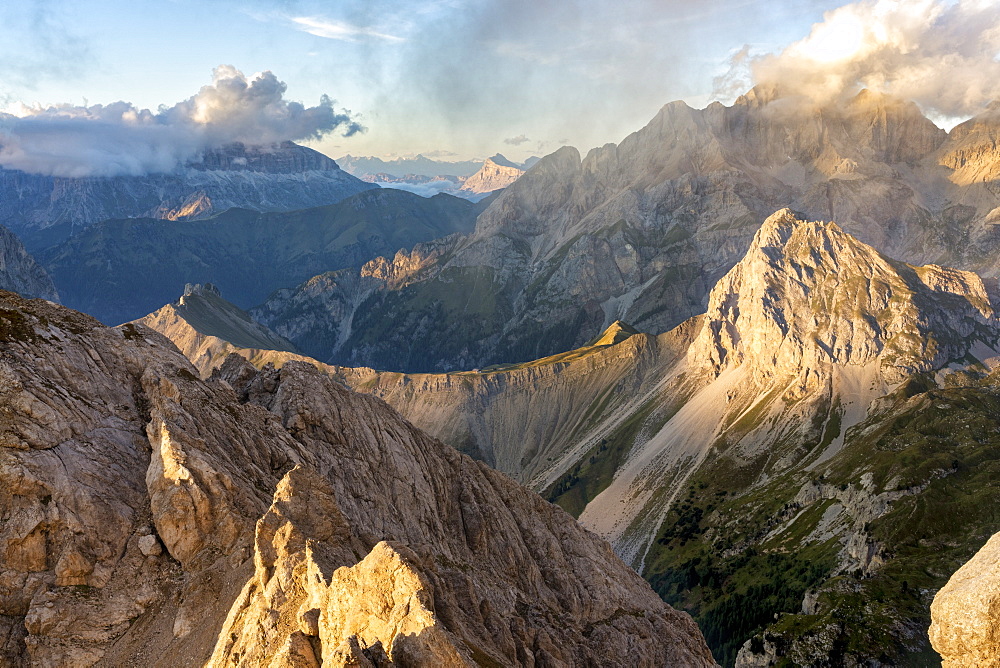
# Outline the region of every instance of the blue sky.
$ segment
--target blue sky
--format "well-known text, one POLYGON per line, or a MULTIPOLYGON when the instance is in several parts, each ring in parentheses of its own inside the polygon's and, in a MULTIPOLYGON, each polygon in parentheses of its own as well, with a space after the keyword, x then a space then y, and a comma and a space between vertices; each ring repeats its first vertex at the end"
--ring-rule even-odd
MULTIPOLYGON (((717 97, 730 103, 733 92, 721 93, 716 80, 746 44, 755 53, 777 52, 806 37, 827 12, 845 3, 820 0, 710 0, 698 3, 663 0, 595 1, 378 0, 235 2, 224 0, 169 0, 154 2, 103 0, 19 0, 0 7, 0 109, 16 104, 105 104, 120 100, 153 110, 187 100, 212 81, 212 69, 225 63, 251 76, 267 69, 288 85, 285 97, 311 107, 327 94, 367 130, 346 138, 335 132, 311 144, 331 155, 437 155, 452 159, 483 157, 499 151, 514 159, 550 152, 565 142, 585 149, 618 140, 645 124, 664 103, 678 98, 700 107, 717 97)), ((918 0, 929 7, 952 4, 943 0, 918 0)))

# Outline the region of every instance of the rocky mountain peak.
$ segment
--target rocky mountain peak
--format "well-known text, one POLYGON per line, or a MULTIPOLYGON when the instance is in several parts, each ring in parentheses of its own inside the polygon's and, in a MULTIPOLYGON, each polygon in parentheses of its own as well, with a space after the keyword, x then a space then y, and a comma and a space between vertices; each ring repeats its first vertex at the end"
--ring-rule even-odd
POLYGON ((486 159, 481 169, 466 180, 461 190, 471 192, 484 194, 508 187, 523 174, 524 170, 512 163, 499 153, 491 158, 486 159))
POLYGON ((956 126, 949 132, 947 141, 942 145, 938 155, 938 163, 953 170, 950 177, 952 182, 959 185, 985 184, 1000 177, 1000 100, 993 103, 982 113, 956 126))
POLYGON ((251 319, 247 313, 222 297, 219 288, 212 283, 198 284, 185 284, 184 294, 175 302, 167 305, 134 322, 147 326, 163 333, 200 369, 208 369, 213 363, 220 362, 229 353, 239 349, 255 351, 285 351, 291 353, 298 353, 296 346, 283 337, 251 319))
POLYGON ((1000 331, 982 280, 975 274, 931 265, 916 267, 888 259, 830 222, 807 221, 786 208, 770 216, 757 232, 746 255, 711 291, 705 325, 694 349, 709 357, 718 368, 750 361, 755 372, 769 377, 778 374, 808 374, 831 364, 858 365, 877 363, 885 380, 894 381, 912 373, 936 369, 968 352, 975 339, 994 344, 1000 331))
POLYGON ((221 293, 218 287, 211 283, 200 284, 196 283, 187 283, 185 286, 182 298, 193 295, 201 295, 210 294, 221 297, 221 293))
POLYGON ((733 106, 761 107, 767 105, 784 96, 777 84, 757 84, 746 93, 738 97, 733 106))

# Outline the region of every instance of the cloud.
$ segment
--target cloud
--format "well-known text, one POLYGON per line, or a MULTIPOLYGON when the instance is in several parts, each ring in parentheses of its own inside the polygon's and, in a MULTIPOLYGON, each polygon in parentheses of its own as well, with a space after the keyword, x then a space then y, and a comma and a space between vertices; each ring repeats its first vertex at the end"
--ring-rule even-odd
POLYGON ((986 0, 868 0, 847 5, 825 13, 823 22, 813 25, 809 35, 776 54, 751 55, 748 47, 733 56, 729 75, 716 80, 716 93, 722 97, 749 83, 777 85, 782 95, 803 95, 823 104, 867 88, 915 101, 926 110, 944 116, 968 116, 980 112, 984 104, 1000 96, 1000 4, 986 0))
POLYGON ((518 146, 529 141, 529 139, 523 134, 514 137, 508 138, 504 140, 504 144, 515 146, 518 146))
POLYGON ((364 38, 373 38, 393 42, 402 42, 404 38, 379 32, 370 28, 359 26, 343 21, 312 17, 291 17, 291 21, 302 31, 312 35, 328 39, 347 41, 357 41, 364 38))
POLYGON ((324 95, 317 106, 310 107, 285 99, 286 86, 270 70, 249 78, 232 66, 218 66, 213 73, 213 81, 190 98, 169 107, 162 106, 155 112, 120 101, 109 105, 29 107, 19 104, 0 114, 0 167, 41 174, 68 177, 135 175, 169 171, 198 158, 206 150, 237 142, 262 146, 287 140, 318 139, 336 131, 348 137, 365 129, 346 110, 336 111, 332 99, 324 95))

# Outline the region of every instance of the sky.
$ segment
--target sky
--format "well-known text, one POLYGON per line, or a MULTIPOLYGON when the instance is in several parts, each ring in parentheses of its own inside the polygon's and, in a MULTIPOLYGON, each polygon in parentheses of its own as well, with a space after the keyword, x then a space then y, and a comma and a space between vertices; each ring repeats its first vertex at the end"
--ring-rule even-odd
POLYGON ((825 0, 703 0, 337 0, 161 0, 155 3, 109 0, 20 0, 0 4, 0 166, 61 175, 136 173, 165 170, 207 146, 226 141, 297 139, 329 155, 426 156, 449 160, 480 158, 500 152, 517 162, 571 144, 583 150, 619 140, 646 124, 663 104, 679 98, 698 108, 717 98, 727 105, 756 82, 773 81, 830 100, 864 85, 911 97, 945 123, 970 116, 1000 93, 1000 8, 997 0, 864 0, 850 4, 825 0))

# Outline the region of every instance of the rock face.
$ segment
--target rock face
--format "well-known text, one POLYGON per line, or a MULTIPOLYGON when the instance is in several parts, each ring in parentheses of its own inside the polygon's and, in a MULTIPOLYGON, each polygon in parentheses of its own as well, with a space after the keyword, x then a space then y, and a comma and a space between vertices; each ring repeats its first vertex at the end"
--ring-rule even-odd
POLYGON ((996 612, 1000 604, 1000 534, 995 534, 971 560, 960 568, 937 594, 931 607, 932 622, 929 633, 934 649, 943 656, 943 668, 995 668, 1000 665, 1000 621, 996 612))
MULTIPOLYGON (((594 149, 584 156, 568 146, 544 158, 502 193, 478 219, 475 233, 457 242, 414 282, 397 288, 386 286, 349 316, 355 322, 350 338, 330 337, 308 351, 316 357, 347 365, 413 371, 448 371, 535 359, 578 347, 619 318, 646 332, 662 332, 705 310, 711 286, 743 257, 763 219, 787 206, 814 220, 835 220, 847 232, 886 255, 913 264, 938 263, 997 276, 999 200, 989 178, 1000 161, 994 140, 999 116, 992 111, 947 133, 933 125, 914 105, 866 91, 839 108, 814 108, 767 90, 754 89, 729 108, 717 103, 697 111, 680 102, 667 104, 647 126, 620 142, 594 149), (405 343, 414 331, 424 339, 413 349, 405 343)), ((293 306, 272 301, 267 308, 289 328, 276 330, 294 340, 293 306)))
POLYGON ((147 218, 105 221, 92 225, 72 238, 39 254, 39 260, 52 276, 66 305, 85 311, 107 323, 116 324, 139 318, 175 299, 186 283, 214 283, 235 303, 244 309, 264 301, 274 290, 294 286, 323 271, 360 266, 375 256, 423 242, 472 229, 478 210, 474 203, 446 195, 427 198, 396 190, 378 189, 360 193, 334 205, 288 212, 262 213, 233 209, 209 219, 180 224, 147 218))
POLYGON ((0 452, 0 657, 11 666, 168 665, 386 665, 609 665, 627 658, 636 665, 715 665, 692 619, 669 608, 597 538, 580 528, 568 515, 501 475, 421 433, 379 400, 350 392, 310 365, 294 363, 258 371, 234 355, 209 382, 197 379, 193 368, 165 338, 138 324, 111 330, 77 312, 4 293, 0 312, 3 388, 0 452))
POLYGON ((48 274, 25 249, 19 239, 9 230, 0 225, 0 289, 16 292, 26 297, 38 297, 59 302, 59 296, 48 274))
POLYGON ((342 171, 334 161, 311 149, 286 142, 275 146, 246 146, 238 144, 207 152, 200 161, 174 173, 131 177, 59 178, 28 174, 13 170, 0 170, 0 221, 27 240, 29 247, 38 250, 67 237, 78 227, 114 218, 147 217, 175 220, 202 218, 235 207, 263 211, 286 211, 330 204, 374 187, 342 171))
POLYGON ((508 187, 523 174, 524 170, 511 163, 498 153, 494 158, 487 158, 480 170, 468 178, 462 186, 461 190, 479 194, 488 193, 508 187))
POLYGON ((932 371, 966 355, 974 338, 993 342, 1000 332, 984 284, 977 274, 931 265, 915 267, 886 258, 831 223, 805 222, 786 209, 769 217, 755 236, 748 253, 710 292, 706 323, 692 353, 709 358, 718 369, 746 365, 761 379, 805 373, 800 382, 806 385, 825 365, 836 364, 861 367, 874 363, 889 385, 921 372, 932 371))

